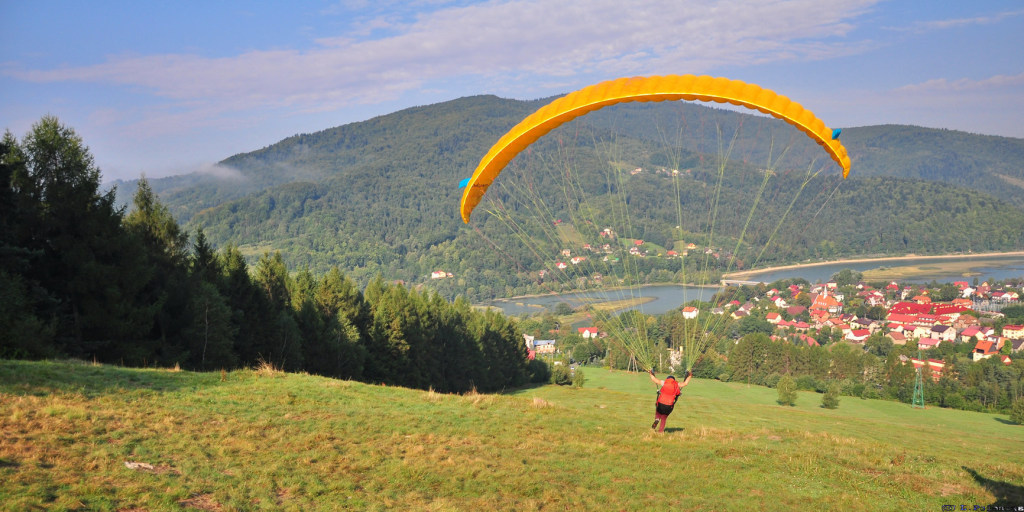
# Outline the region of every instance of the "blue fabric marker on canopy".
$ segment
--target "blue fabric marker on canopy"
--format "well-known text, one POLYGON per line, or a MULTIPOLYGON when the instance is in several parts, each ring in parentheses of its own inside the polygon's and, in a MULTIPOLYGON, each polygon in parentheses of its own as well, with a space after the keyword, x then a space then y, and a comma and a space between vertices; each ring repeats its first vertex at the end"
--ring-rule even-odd
POLYGON ((832 139, 834 140, 838 140, 842 131, 841 129, 837 128, 838 129, 833 129, 832 134, 832 139))
POLYGON ((469 177, 462 179, 459 183, 459 188, 464 188, 468 183, 470 179, 469 177))

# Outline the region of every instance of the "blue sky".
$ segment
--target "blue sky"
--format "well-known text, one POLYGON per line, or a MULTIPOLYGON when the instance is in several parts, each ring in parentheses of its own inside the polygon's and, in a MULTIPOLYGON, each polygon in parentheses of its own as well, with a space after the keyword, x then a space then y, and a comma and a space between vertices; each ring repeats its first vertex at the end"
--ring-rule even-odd
POLYGON ((105 2, 0 0, 0 126, 21 138, 42 115, 54 114, 84 137, 107 181, 213 169, 214 163, 233 154, 258 149, 293 134, 312 132, 408 108, 482 93, 522 99, 546 97, 621 76, 694 73, 741 79, 792 97, 834 127, 899 123, 1024 138, 1024 2, 1012 1, 751 0, 747 1, 619 0, 451 0, 309 2, 105 2))

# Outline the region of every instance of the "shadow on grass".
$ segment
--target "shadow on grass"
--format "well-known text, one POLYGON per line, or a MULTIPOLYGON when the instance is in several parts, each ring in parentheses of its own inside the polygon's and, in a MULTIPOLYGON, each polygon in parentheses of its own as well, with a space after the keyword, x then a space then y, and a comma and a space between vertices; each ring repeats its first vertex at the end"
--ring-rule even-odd
POLYGON ((518 387, 506 389, 499 392, 496 394, 509 395, 515 395, 524 393, 531 390, 543 387, 548 385, 549 383, 545 382, 543 383, 529 383, 518 387))
POLYGON ((996 416, 992 418, 998 422, 1008 425, 1017 425, 1017 423, 1008 419, 996 416))
POLYGON ((26 395, 43 396, 54 393, 80 393, 87 396, 93 396, 139 390, 162 392, 213 384, 220 378, 214 374, 199 374, 188 372, 177 372, 166 369, 131 368, 94 364, 76 360, 54 361, 30 361, 0 360, 0 392, 15 395, 26 395))
POLYGON ((680 432, 685 431, 685 428, 679 427, 666 427, 665 432, 667 434, 673 433, 676 432, 680 432))
POLYGON ((1011 483, 989 479, 981 475, 977 471, 962 465, 962 469, 969 473, 973 478, 997 499, 991 505, 1006 507, 1024 505, 1024 486, 1016 485, 1011 483))

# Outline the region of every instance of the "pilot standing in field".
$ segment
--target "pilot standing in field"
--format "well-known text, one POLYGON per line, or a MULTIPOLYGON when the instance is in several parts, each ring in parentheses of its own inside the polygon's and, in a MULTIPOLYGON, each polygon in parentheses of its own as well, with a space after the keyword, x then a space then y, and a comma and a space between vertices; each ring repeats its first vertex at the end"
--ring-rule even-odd
POLYGON ((674 376, 670 375, 664 380, 656 379, 653 369, 649 370, 651 381, 658 386, 659 390, 658 398, 656 404, 656 410, 655 419, 651 428, 655 429, 659 432, 664 432, 665 427, 668 417, 671 413, 677 400, 681 393, 681 388, 687 386, 692 377, 692 371, 687 371, 686 376, 681 384, 677 382, 674 376))

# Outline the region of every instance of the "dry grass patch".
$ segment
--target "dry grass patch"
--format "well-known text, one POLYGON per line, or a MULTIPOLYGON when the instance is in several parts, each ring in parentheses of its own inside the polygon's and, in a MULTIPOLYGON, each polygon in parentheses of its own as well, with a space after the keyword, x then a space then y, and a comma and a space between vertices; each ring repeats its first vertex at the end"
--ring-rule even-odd
POLYGON ((222 506, 213 498, 212 494, 197 494, 189 498, 177 502, 185 509, 193 509, 214 512, 224 510, 222 506))
POLYGON ((279 377, 284 376, 284 371, 277 367, 271 362, 266 361, 260 357, 257 364, 253 369, 253 371, 257 377, 279 377))
POLYGON ((444 395, 437 392, 431 387, 428 391, 423 394, 424 398, 427 402, 434 403, 439 403, 444 400, 444 395))
POLYGON ((543 399, 535 396, 532 400, 531 405, 535 408, 544 409, 554 407, 551 403, 543 399))

